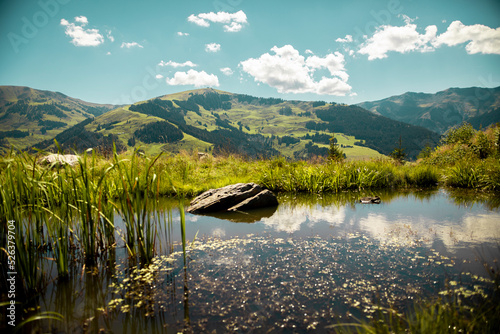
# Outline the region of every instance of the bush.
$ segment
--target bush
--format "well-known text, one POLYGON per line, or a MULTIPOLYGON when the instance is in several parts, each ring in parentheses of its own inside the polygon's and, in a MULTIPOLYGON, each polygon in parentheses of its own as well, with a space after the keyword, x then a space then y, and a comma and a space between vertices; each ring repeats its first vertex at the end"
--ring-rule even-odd
POLYGON ((471 144, 471 140, 474 136, 476 132, 470 123, 464 122, 459 127, 455 127, 450 129, 444 134, 444 138, 442 139, 442 143, 447 144, 464 144, 469 145, 471 144))

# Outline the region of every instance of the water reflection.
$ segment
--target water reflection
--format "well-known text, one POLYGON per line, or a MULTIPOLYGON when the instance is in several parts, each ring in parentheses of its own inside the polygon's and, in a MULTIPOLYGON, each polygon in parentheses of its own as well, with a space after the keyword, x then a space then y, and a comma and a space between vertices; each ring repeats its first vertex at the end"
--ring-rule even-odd
POLYGON ((270 217, 274 215, 277 209, 276 205, 271 207, 264 208, 245 211, 225 212, 212 213, 205 215, 207 216, 216 217, 214 218, 222 219, 237 223, 254 223, 270 217))
MULTIPOLYGON (((264 225, 267 230, 299 235, 309 235, 313 233, 319 235, 333 234, 338 235, 355 232, 362 232, 368 236, 385 243, 391 242, 400 244, 418 242, 429 246, 439 240, 449 252, 465 246, 477 246, 485 244, 494 244, 500 240, 500 214, 498 209, 491 209, 491 204, 495 201, 489 200, 486 205, 482 202, 474 201, 472 205, 456 205, 456 198, 450 197, 446 191, 434 191, 436 192, 396 193, 379 194, 383 203, 379 205, 367 205, 356 202, 358 196, 351 194, 335 197, 335 196, 316 198, 309 196, 299 197, 295 196, 292 200, 286 198, 271 217, 263 218, 260 223, 264 225)), ((462 197, 461 204, 465 203, 462 197)))

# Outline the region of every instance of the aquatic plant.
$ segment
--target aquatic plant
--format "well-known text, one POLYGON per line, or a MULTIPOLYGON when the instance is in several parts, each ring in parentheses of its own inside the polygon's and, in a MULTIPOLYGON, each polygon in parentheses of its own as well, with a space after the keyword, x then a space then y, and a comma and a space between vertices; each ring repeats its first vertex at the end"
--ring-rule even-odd
POLYGON ((114 164, 119 174, 122 188, 118 198, 120 205, 114 205, 124 219, 126 230, 126 245, 130 256, 134 257, 138 254, 143 263, 149 263, 154 256, 156 239, 156 224, 150 212, 155 212, 154 207, 159 195, 159 186, 160 180, 156 174, 152 172, 152 167, 162 154, 160 154, 153 159, 145 157, 142 159, 146 160, 145 170, 142 174, 136 161, 138 159, 137 154, 132 155, 130 162, 120 159, 115 149, 114 156, 114 164), (152 201, 149 196, 153 196, 152 201))

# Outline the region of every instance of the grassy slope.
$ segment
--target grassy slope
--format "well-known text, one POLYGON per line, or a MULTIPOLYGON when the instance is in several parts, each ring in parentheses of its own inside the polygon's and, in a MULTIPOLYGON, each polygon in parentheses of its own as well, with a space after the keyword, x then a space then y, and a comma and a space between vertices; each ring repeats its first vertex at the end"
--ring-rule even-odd
POLYGON ((63 94, 54 92, 39 90, 27 87, 15 86, 0 86, 0 116, 2 119, 0 123, 0 131, 8 131, 12 130, 29 131, 31 136, 23 138, 5 138, 7 143, 6 147, 14 146, 21 149, 31 146, 41 141, 54 138, 57 134, 77 124, 93 115, 89 113, 87 108, 103 107, 111 110, 112 105, 96 104, 87 102, 66 96, 63 94), (38 124, 38 120, 30 120, 24 115, 17 113, 8 113, 9 107, 8 103, 15 103, 19 101, 25 101, 31 106, 47 104, 59 104, 71 109, 70 111, 62 110, 66 117, 58 117, 54 115, 44 114, 43 121, 54 121, 67 123, 67 125, 62 127, 49 130, 44 134, 40 133, 43 126, 38 124))
MULTIPOLYGON (((242 131, 251 134, 261 134, 267 137, 276 136, 284 136, 301 137, 307 134, 312 135, 317 132, 308 130, 305 125, 309 120, 320 121, 314 114, 307 117, 298 115, 307 111, 312 111, 311 102, 303 102, 293 103, 288 101, 275 105, 250 105, 246 103, 239 103, 233 100, 231 110, 225 110, 207 111, 200 105, 200 115, 191 111, 187 111, 185 119, 187 124, 211 131, 221 128, 216 123, 215 113, 223 120, 227 120, 232 126, 239 128, 240 123, 242 131), (279 110, 286 106, 291 107, 294 115, 290 116, 279 115, 279 110)), ((99 117, 85 128, 90 131, 96 131, 98 123, 102 128, 99 132, 106 135, 111 133, 117 135, 126 144, 129 139, 133 137, 134 131, 146 124, 163 120, 158 118, 131 111, 126 106, 111 111, 99 117), (113 122, 117 122, 111 130, 105 130, 103 126, 113 122)), ((184 139, 177 143, 161 144, 147 144, 136 140, 135 148, 139 148, 150 154, 156 154, 163 151, 175 154, 183 150, 206 152, 211 150, 212 144, 200 140, 184 133, 184 139)), ((348 145, 353 147, 343 149, 349 159, 366 159, 380 157, 380 153, 370 148, 354 145, 357 139, 352 136, 347 136, 337 133, 335 135, 339 144, 348 145)), ((278 149, 284 156, 293 157, 294 153, 303 149, 310 140, 303 140, 299 143, 292 145, 279 145, 276 139, 274 148, 278 149)), ((200 89, 165 95, 160 99, 169 100, 186 100, 190 93, 201 94, 206 91, 215 91, 221 94, 233 94, 217 90, 207 89, 200 89)), ((316 144, 321 147, 328 147, 328 145, 316 144)), ((134 149, 127 146, 129 152, 134 149)), ((317 133, 331 134, 323 131, 317 133)))

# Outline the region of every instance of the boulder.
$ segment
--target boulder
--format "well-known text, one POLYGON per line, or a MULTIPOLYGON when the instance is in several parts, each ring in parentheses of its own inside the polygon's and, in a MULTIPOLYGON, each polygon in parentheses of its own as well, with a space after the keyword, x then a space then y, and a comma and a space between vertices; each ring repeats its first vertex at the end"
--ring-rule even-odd
POLYGON ((64 154, 50 154, 41 159, 41 163, 44 164, 50 165, 54 164, 59 166, 66 165, 74 166, 78 164, 78 156, 76 155, 68 154, 62 155, 64 154))
POLYGON ((372 197, 361 197, 359 201, 363 204, 380 204, 381 202, 381 201, 380 197, 376 196, 372 197))
POLYGON ((277 206, 278 202, 276 196, 271 191, 266 189, 260 192, 254 196, 247 199, 228 209, 228 211, 243 211, 272 206, 277 206))
POLYGON ((253 183, 239 183, 220 188, 208 190, 191 201, 190 206, 186 211, 190 213, 209 213, 227 211, 243 210, 259 208, 278 204, 275 195, 268 190, 263 190, 260 185, 253 183), (262 196, 255 196, 261 193, 263 193, 262 196), (242 203, 242 207, 238 206, 242 203), (272 199, 274 196, 274 202, 272 199))

